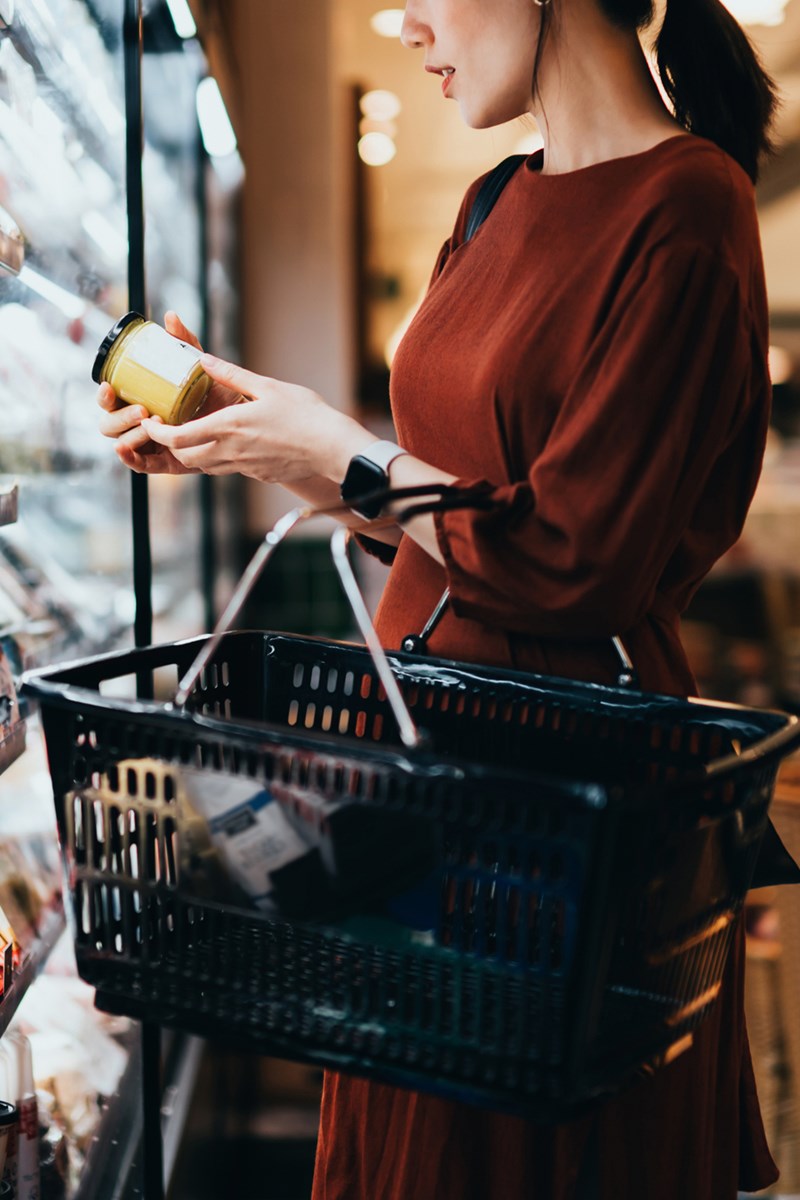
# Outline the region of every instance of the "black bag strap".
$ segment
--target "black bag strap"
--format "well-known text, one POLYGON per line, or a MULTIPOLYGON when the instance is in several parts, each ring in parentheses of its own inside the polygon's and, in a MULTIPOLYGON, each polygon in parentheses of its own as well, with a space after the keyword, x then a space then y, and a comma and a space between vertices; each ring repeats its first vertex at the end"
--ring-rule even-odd
MULTIPOLYGON (((469 214, 464 241, 469 241, 489 215, 507 183, 525 159, 526 155, 514 155, 508 157, 495 166, 485 178, 476 196, 469 214)), ((428 640, 449 606, 449 588, 446 588, 423 629, 417 634, 408 634, 402 640, 401 646, 405 651, 420 654, 425 653, 428 640)))
POLYGON ((490 171, 481 186, 471 208, 466 229, 465 241, 469 241, 489 215, 506 185, 516 171, 526 159, 527 155, 512 155, 501 162, 490 171))

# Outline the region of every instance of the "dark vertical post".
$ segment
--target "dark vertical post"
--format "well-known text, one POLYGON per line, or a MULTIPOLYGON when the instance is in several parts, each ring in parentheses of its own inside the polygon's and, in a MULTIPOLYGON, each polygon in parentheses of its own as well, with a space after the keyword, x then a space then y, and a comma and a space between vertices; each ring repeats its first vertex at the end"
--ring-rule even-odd
MULTIPOLYGON (((201 587, 205 630, 212 630, 216 622, 215 583, 217 567, 215 524, 215 502, 217 489, 214 478, 208 475, 201 475, 199 481, 201 529, 201 587)), ((208 279, 208 261, 209 249, 206 174, 209 161, 197 126, 197 163, 196 196, 199 219, 199 260, 200 268, 198 281, 201 307, 201 327, 199 334, 202 345, 213 352, 215 348, 211 343, 208 279)))
MULTIPOLYGON (((123 40, 126 119, 126 175, 129 251, 128 264, 129 307, 146 315, 144 190, 142 173, 143 143, 142 70, 142 0, 123 0, 123 40)), ((161 1130, 160 1026, 143 1021, 141 1031, 143 1130, 143 1193, 145 1200, 163 1200, 163 1150, 161 1130)), ((135 601, 134 635, 136 647, 149 644, 152 639, 152 564, 149 530, 149 496, 146 476, 132 474, 133 578, 135 601)), ((141 671, 137 676, 137 690, 140 697, 153 697, 152 675, 141 671)))
POLYGON ((163 1147, 161 1121, 161 1101, 162 1095, 161 1072, 161 1027, 152 1021, 143 1021, 141 1025, 142 1075, 143 1143, 142 1147, 143 1169, 142 1193, 145 1200, 164 1200, 163 1166, 163 1147))
MULTIPOLYGON (((143 143, 142 86, 142 0, 124 0, 123 32, 126 115, 126 175, 129 247, 128 266, 129 308, 147 315, 145 276, 145 224, 142 167, 143 143)), ((136 646, 145 646, 152 641, 152 566, 149 527, 149 496, 146 476, 132 474, 133 560, 133 577, 135 601, 134 633, 136 646)), ((139 695, 145 697, 152 697, 152 679, 139 678, 139 695)))

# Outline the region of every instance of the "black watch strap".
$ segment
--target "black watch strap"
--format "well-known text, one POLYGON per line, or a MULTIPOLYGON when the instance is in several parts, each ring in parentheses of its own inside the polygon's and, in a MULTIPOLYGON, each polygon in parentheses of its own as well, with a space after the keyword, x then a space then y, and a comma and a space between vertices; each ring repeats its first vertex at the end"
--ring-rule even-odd
POLYGON ((373 501, 367 499, 371 494, 385 491, 389 486, 389 465, 398 457, 408 452, 391 441, 381 440, 373 443, 351 459, 340 489, 341 500, 352 507, 359 516, 370 521, 380 515, 382 504, 379 498, 373 501))

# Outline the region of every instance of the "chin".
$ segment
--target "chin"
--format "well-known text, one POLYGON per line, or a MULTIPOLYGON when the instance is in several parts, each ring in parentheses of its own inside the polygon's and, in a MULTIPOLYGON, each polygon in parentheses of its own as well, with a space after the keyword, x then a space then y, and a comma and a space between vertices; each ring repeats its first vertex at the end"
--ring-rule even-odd
POLYGON ((484 107, 470 106, 462 102, 460 106, 461 117, 466 126, 473 129, 484 129, 497 127, 517 118, 530 113, 530 104, 501 104, 484 107))

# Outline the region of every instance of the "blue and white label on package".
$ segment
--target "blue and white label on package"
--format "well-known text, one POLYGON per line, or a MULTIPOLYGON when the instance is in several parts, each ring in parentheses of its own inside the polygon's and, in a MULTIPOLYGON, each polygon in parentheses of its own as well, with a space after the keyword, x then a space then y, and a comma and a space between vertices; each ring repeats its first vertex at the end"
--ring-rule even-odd
POLYGON ((256 781, 222 773, 213 773, 186 767, 181 769, 181 780, 187 801, 196 814, 206 820, 212 842, 223 865, 232 879, 258 907, 271 908, 274 888, 273 876, 308 855, 309 847, 288 821, 281 806, 267 789, 256 781))

